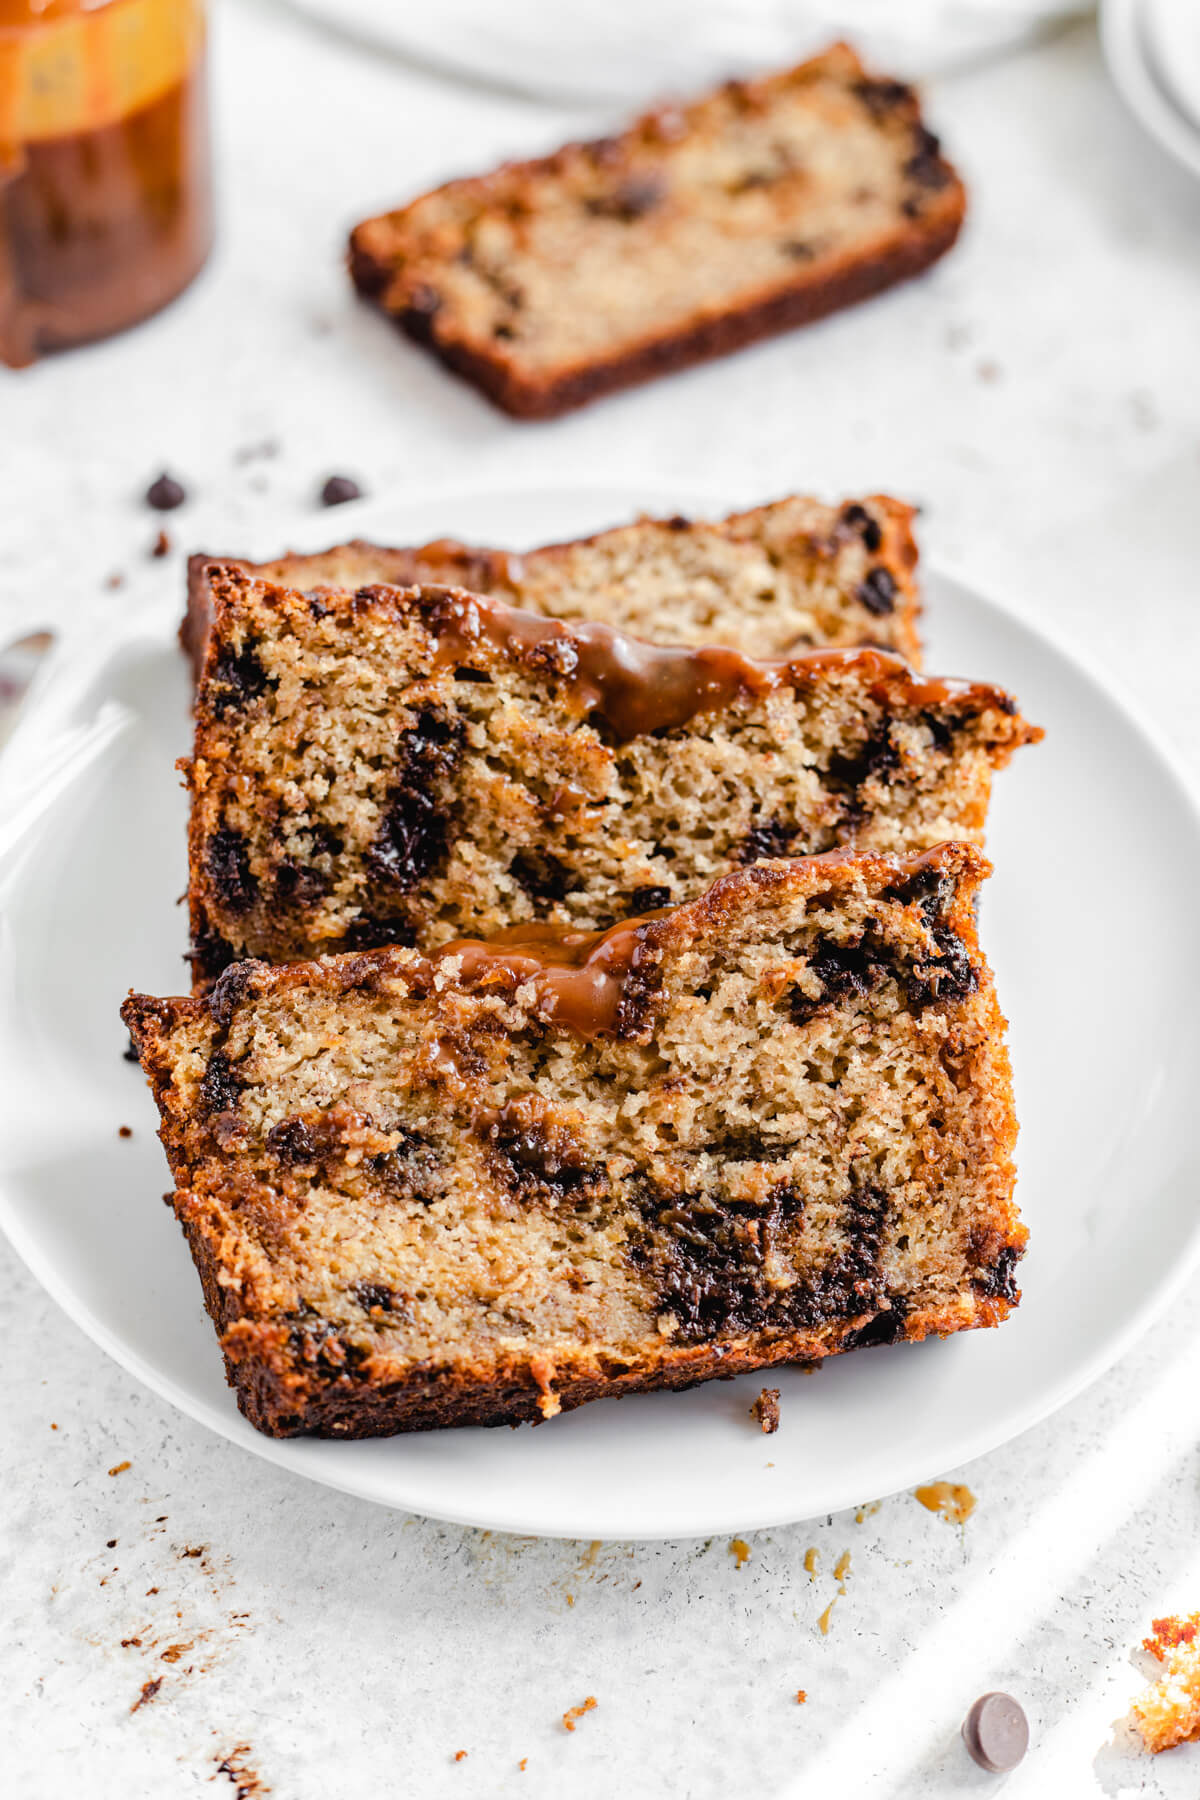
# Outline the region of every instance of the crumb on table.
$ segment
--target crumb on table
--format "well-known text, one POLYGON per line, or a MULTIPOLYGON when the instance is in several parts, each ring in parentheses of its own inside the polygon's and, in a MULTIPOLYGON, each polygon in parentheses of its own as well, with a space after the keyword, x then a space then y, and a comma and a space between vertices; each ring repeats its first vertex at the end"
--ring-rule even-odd
POLYGON ((585 1714, 595 1709, 598 1703, 594 1696, 588 1696, 580 1705, 569 1708, 563 1715, 562 1721, 565 1729, 569 1732, 575 1732, 577 1720, 585 1714))
POLYGON ((751 1407, 751 1413, 757 1420, 763 1433, 770 1434, 777 1431, 780 1423, 780 1390, 776 1388, 768 1388, 764 1387, 751 1407))
POLYGON ((1144 1646, 1164 1667, 1164 1676, 1135 1699, 1131 1710, 1145 1747, 1154 1754, 1187 1741, 1200 1738, 1200 1612, 1187 1617, 1167 1616, 1152 1621, 1152 1635, 1144 1640, 1144 1646))

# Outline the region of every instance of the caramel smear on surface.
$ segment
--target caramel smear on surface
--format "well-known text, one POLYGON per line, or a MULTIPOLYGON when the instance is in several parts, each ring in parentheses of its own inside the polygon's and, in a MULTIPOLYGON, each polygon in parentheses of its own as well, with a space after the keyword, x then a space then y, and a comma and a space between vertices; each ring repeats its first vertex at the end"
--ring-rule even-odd
POLYGON ((917 1487, 914 1491, 914 1497, 927 1509, 954 1523, 964 1525, 975 1509, 977 1502, 976 1497, 967 1486, 946 1481, 939 1481, 917 1487))
POLYGON ((818 1624, 822 1635, 828 1635, 831 1620, 831 1616, 839 1596, 835 1596, 823 1613, 819 1616, 818 1624))
POLYGON ((1170 1616, 1152 1621, 1152 1635, 1144 1640, 1144 1648, 1164 1666, 1164 1676, 1135 1699, 1132 1706, 1134 1721, 1146 1748, 1154 1754, 1183 1743, 1200 1739, 1200 1612, 1184 1618, 1170 1616))
POLYGON ((803 1563, 804 1570, 810 1575, 810 1581, 815 1582, 817 1564, 819 1556, 818 1548, 811 1546, 806 1551, 803 1563))
POLYGON ((736 1537, 730 1542, 729 1551, 736 1559, 738 1570, 742 1568, 752 1555, 752 1548, 743 1538, 736 1537))
POLYGON ((834 1576, 839 1582, 842 1592, 845 1592, 845 1582, 851 1568, 851 1553, 847 1550, 842 1553, 834 1569, 834 1576))
POLYGON ((861 1524, 880 1509, 881 1502, 877 1500, 870 1503, 865 1504, 856 1509, 855 1518, 855 1523, 861 1524))
MULTIPOLYGON (((846 1592, 846 1582, 851 1568, 851 1554, 849 1550, 843 1551, 835 1565, 833 1573, 839 1584, 838 1591, 818 1620, 819 1629, 823 1635, 828 1635, 832 1614, 837 1602, 846 1592)), ((804 1566, 809 1567, 807 1555, 804 1566)), ((815 1561, 816 1551, 811 1551, 813 1556, 815 1561)))
POLYGON ((582 1703, 567 1710, 563 1715, 562 1721, 565 1729, 569 1732, 575 1732, 578 1719, 596 1708, 598 1703, 594 1696, 589 1696, 582 1703))

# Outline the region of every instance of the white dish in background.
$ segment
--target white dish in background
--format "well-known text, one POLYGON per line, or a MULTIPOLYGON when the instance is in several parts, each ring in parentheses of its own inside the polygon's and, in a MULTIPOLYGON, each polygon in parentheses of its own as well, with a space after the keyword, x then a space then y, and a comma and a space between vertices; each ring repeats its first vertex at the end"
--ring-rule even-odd
MULTIPOLYGON (((982 930, 1009 1016, 1021 1124, 1019 1199, 1032 1231, 1021 1309, 1002 1330, 837 1357, 813 1376, 781 1369, 782 1428, 767 1441, 747 1415, 762 1376, 592 1405, 535 1430, 455 1430, 360 1443, 266 1440, 238 1415, 180 1230, 159 1197, 169 1183, 149 1099, 116 1013, 127 987, 179 992, 184 980, 185 801, 172 765, 189 741, 187 674, 174 643, 177 595, 120 640, 67 651, 22 722, 0 772, 10 844, 4 867, 0 1087, 7 1115, 0 1150, 0 1221, 34 1273, 94 1340, 158 1393, 247 1450, 316 1480, 388 1505, 481 1526, 572 1537, 646 1539, 762 1527, 824 1513, 928 1479, 1011 1438, 1074 1395, 1122 1353, 1180 1289, 1200 1253, 1194 1094, 1200 1089, 1200 951, 1192 898, 1200 888, 1200 825, 1191 801, 1145 730, 1106 689, 1046 637, 958 581, 927 571, 929 665, 1010 685, 1048 737, 997 780, 990 844, 997 870, 984 895, 982 930), (13 848, 23 771, 36 775, 13 848)), ((694 496, 582 490, 412 499, 388 511, 355 507, 319 521, 323 537, 369 533, 408 543, 447 532, 520 546, 601 527, 640 509, 686 510, 694 496)))
POLYGON ((1177 65, 1170 45, 1179 41, 1179 20, 1168 20, 1168 8, 1153 15, 1145 0, 1101 0, 1100 27, 1105 60, 1114 84, 1143 127, 1167 153, 1194 175, 1200 176, 1200 127, 1190 115, 1192 104, 1200 105, 1200 91, 1192 92, 1188 61, 1177 65), (1159 68, 1173 70, 1169 87, 1159 68), (1190 95, 1185 111, 1182 95, 1190 95))
POLYGON ((1150 62, 1169 94, 1200 135, 1200 9, 1195 0, 1145 0, 1144 31, 1150 62))

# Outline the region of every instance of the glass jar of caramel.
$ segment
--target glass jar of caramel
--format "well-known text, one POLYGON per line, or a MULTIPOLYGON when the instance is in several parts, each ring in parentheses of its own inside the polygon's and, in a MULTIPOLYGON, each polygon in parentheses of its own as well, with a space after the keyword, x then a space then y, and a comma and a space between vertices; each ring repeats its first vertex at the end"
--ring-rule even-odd
POLYGON ((205 29, 203 0, 0 0, 0 361, 19 368, 42 351, 74 345, 117 331, 148 316, 180 293, 204 263, 212 238, 211 181, 204 73, 205 29))

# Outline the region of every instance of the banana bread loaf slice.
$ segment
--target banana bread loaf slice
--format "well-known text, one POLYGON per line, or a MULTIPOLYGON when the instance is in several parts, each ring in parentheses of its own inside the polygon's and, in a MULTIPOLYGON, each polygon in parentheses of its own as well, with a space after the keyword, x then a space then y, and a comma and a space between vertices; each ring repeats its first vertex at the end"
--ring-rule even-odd
POLYGON ((993 769, 1036 734, 1001 690, 919 676, 897 659, 872 650, 810 652, 790 660, 754 661, 726 648, 659 648, 597 624, 569 625, 453 589, 381 587, 304 595, 227 568, 213 573, 214 625, 198 696, 188 859, 194 971, 201 983, 241 956, 283 963, 334 950, 488 934, 533 917, 598 929, 629 913, 691 898, 723 870, 761 857, 819 852, 843 842, 900 852, 982 835, 993 769))
POLYGON ((642 118, 621 136, 566 147, 542 160, 511 164, 485 176, 456 181, 356 227, 349 242, 353 280, 409 333, 511 414, 546 418, 605 393, 822 316, 921 272, 954 244, 965 212, 965 189, 922 120, 914 90, 896 81, 869 77, 852 49, 838 44, 822 55, 768 79, 732 82, 688 106, 663 108, 642 118))
POLYGON ((849 853, 761 864, 726 875, 694 902, 593 935, 534 926, 491 942, 458 941, 428 955, 395 947, 282 968, 246 961, 228 970, 205 999, 129 998, 122 1011, 159 1104, 175 1199, 243 1412, 266 1433, 366 1436, 439 1425, 535 1420, 600 1396, 1000 1322, 1019 1297, 1013 1271, 1026 1239, 1012 1202, 1015 1127, 1003 1022, 973 928, 973 899, 987 865, 972 846, 946 845, 910 861, 849 853))
POLYGON ((210 567, 229 561, 269 581, 303 589, 442 583, 497 596, 519 607, 568 620, 597 620, 648 638, 682 644, 727 643, 753 656, 787 655, 805 647, 875 645, 920 665, 913 508, 885 495, 833 504, 795 495, 718 521, 646 518, 584 539, 518 554, 442 540, 415 549, 353 541, 314 555, 289 554, 266 564, 196 555, 188 560, 188 609, 180 637, 199 675, 211 620, 210 567))

